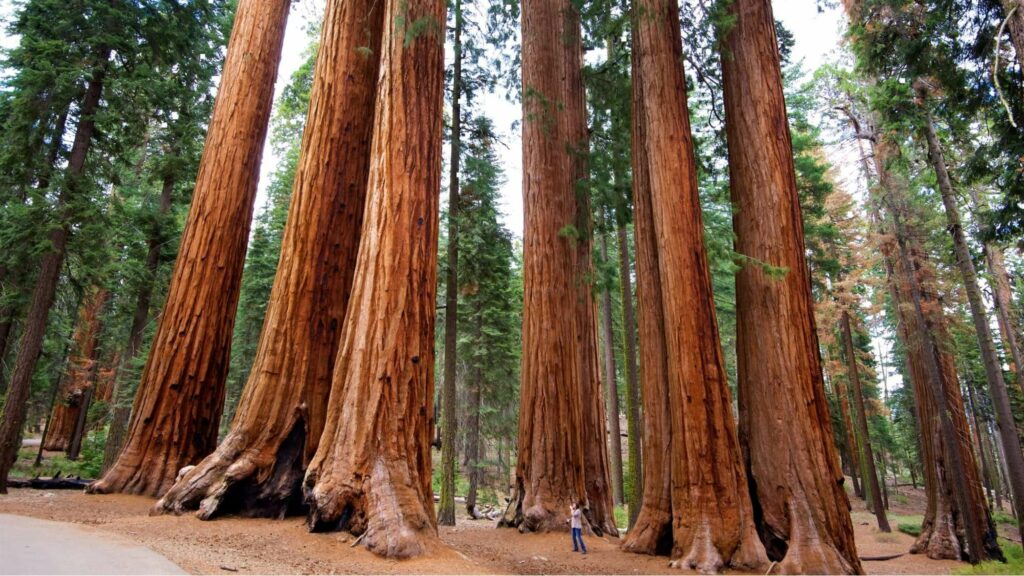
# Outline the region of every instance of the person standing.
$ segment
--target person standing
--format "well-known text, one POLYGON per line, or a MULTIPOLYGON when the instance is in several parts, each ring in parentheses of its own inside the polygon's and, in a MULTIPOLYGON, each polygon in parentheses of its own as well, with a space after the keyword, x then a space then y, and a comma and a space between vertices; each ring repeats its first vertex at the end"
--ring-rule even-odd
POLYGON ((582 550, 582 554, 586 554, 587 550, 582 537, 582 512, 580 503, 574 503, 570 505, 571 519, 571 526, 573 545, 573 551, 578 552, 582 550))

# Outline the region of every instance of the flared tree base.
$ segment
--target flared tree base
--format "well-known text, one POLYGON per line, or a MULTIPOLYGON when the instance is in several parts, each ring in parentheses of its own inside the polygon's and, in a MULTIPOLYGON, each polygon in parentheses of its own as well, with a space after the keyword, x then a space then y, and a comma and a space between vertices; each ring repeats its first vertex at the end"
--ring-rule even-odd
POLYGON ((301 485, 305 471, 303 462, 306 434, 304 419, 298 419, 287 436, 255 446, 244 444, 244 435, 229 435, 217 450, 179 480, 154 506, 153 513, 158 514, 168 513, 179 514, 195 510, 196 516, 205 521, 223 514, 282 519, 287 516, 304 514, 306 510, 302 496, 301 485))
POLYGON ((389 463, 378 457, 368 475, 353 473, 339 479, 337 474, 318 482, 315 474, 307 475, 305 486, 306 502, 309 508, 308 525, 312 532, 346 531, 357 537, 360 543, 375 554, 391 559, 407 559, 423 555, 441 546, 432 517, 426 510, 416 487, 418 480, 408 477, 406 464, 402 462, 389 463))

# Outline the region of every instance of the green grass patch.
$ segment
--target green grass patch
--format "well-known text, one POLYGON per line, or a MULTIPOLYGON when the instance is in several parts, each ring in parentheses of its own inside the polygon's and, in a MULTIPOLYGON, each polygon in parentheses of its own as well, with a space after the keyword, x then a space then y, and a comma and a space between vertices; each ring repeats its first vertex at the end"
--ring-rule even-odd
POLYGON ((962 575, 988 574, 1001 575, 1015 575, 1024 574, 1024 551, 1020 545, 1014 544, 1002 538, 1000 544, 1007 561, 1006 563, 995 561, 989 561, 956 570, 952 573, 962 575))
POLYGON ((923 516, 919 515, 909 516, 889 515, 889 521, 895 523, 899 531, 914 537, 920 536, 921 531, 921 527, 923 520, 923 516))
POLYGON ((55 477, 58 473, 62 476, 77 476, 87 479, 96 479, 101 472, 106 436, 106 429, 90 432, 84 441, 80 453, 79 459, 74 461, 67 459, 66 454, 61 454, 45 457, 37 468, 34 464, 38 451, 38 447, 24 448, 19 451, 18 458, 10 473, 12 477, 25 479, 37 477, 55 477))
POLYGON ((616 525, 620 532, 625 532, 628 526, 628 513, 625 506, 621 505, 616 505, 614 508, 614 514, 616 525))
POLYGON ((1002 511, 997 511, 992 514, 992 518, 995 523, 1000 524, 1004 524, 1012 526, 1017 526, 1017 522, 1012 515, 1002 511))
POLYGON ((897 503, 903 505, 909 504, 909 497, 903 494, 894 494, 889 497, 897 503))

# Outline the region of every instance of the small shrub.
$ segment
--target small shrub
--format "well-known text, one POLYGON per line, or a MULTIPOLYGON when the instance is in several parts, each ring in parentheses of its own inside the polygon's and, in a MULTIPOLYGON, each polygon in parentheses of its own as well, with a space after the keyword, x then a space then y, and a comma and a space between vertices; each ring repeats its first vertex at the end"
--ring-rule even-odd
POLYGON ((900 523, 898 526, 898 530, 903 533, 907 534, 911 536, 916 537, 920 536, 921 532, 921 526, 918 524, 904 524, 900 523))

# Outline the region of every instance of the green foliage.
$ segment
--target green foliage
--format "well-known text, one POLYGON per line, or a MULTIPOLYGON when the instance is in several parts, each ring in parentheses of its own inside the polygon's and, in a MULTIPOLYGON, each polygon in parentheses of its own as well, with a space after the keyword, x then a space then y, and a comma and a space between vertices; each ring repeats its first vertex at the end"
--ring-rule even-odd
POLYGON ((956 569, 953 573, 959 575, 1015 575, 1024 574, 1024 551, 1020 545, 1005 539, 1001 539, 1000 545, 1007 561, 1005 563, 997 561, 987 561, 974 565, 956 569))

